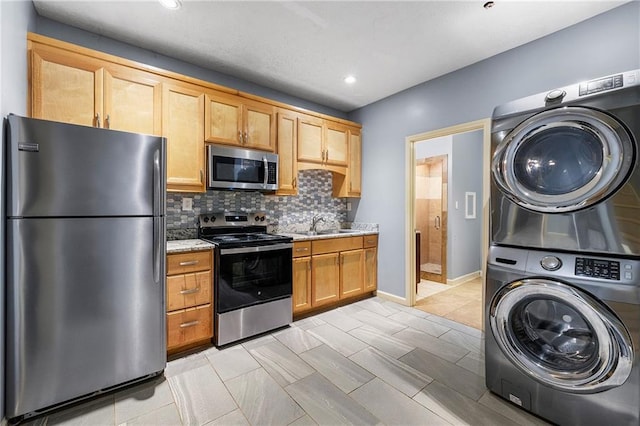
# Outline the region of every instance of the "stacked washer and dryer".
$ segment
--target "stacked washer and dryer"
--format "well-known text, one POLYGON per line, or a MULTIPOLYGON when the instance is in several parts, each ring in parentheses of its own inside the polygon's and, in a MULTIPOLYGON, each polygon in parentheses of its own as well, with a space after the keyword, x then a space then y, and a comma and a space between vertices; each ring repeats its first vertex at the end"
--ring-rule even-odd
POLYGON ((492 118, 491 244, 487 267, 485 317, 486 331, 485 354, 487 387, 493 392, 535 414, 560 425, 640 425, 640 69, 588 81, 515 101, 496 108, 492 118))

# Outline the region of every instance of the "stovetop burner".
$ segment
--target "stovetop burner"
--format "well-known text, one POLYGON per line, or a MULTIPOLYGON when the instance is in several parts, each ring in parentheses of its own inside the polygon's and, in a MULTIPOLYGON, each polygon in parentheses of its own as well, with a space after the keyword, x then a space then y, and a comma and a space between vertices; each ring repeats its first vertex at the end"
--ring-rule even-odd
POLYGON ((199 216, 198 237, 214 244, 220 247, 228 248, 252 246, 266 245, 287 242, 291 242, 293 238, 274 234, 267 234, 267 228, 268 222, 264 213, 260 212, 247 213, 241 212, 222 212, 218 213, 207 213, 199 216))

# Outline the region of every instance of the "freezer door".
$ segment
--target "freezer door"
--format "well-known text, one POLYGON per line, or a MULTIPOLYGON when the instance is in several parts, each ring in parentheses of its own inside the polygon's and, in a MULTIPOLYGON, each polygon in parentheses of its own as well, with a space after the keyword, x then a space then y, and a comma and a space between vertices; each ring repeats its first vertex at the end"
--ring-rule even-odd
POLYGON ((165 229, 161 218, 117 218, 9 219, 7 226, 8 257, 7 262, 7 315, 6 416, 11 418, 88 394, 163 370, 166 363, 165 289, 165 246, 163 235, 153 238, 154 229, 165 229), (161 241, 155 248, 153 240, 161 241))
POLYGON ((9 135, 7 174, 7 216, 12 217, 71 217, 94 216, 147 216, 164 214, 165 188, 165 139, 158 137, 61 123, 8 115, 9 135))

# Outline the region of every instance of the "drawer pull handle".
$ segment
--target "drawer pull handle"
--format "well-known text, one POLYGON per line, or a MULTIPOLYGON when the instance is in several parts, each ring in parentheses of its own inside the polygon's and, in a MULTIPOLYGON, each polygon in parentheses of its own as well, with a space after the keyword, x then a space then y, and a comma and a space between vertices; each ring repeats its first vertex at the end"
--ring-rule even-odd
POLYGON ((367 243, 370 244, 374 243, 376 241, 372 239, 371 240, 367 240, 367 243))
POLYGON ((185 328, 195 326, 199 324, 201 322, 197 320, 193 321, 180 324, 180 328, 185 328))
POLYGON ((190 266, 198 264, 199 262, 198 260, 194 260, 192 261, 187 261, 181 262, 180 261, 179 266, 190 266))
POLYGON ((196 293, 200 291, 200 288, 198 287, 195 288, 183 290, 180 291, 180 294, 184 295, 196 293))
POLYGON ((303 247, 299 248, 296 248, 296 252, 307 251, 308 251, 308 247, 303 247))

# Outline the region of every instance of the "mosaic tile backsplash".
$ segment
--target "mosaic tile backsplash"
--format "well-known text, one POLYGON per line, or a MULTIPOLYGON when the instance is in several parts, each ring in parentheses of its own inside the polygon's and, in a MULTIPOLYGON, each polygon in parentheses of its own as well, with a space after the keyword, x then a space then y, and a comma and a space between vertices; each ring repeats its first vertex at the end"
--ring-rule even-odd
POLYGON ((204 193, 167 193, 167 239, 179 239, 196 238, 197 218, 201 213, 225 211, 265 211, 270 222, 269 232, 296 232, 308 230, 315 215, 320 215, 325 219, 316 226, 318 230, 344 227, 347 219, 347 199, 332 197, 332 177, 330 172, 322 170, 303 170, 298 173, 298 196, 276 196, 256 192, 234 191, 208 191, 204 193), (182 197, 193 198, 193 211, 182 211, 182 197))

